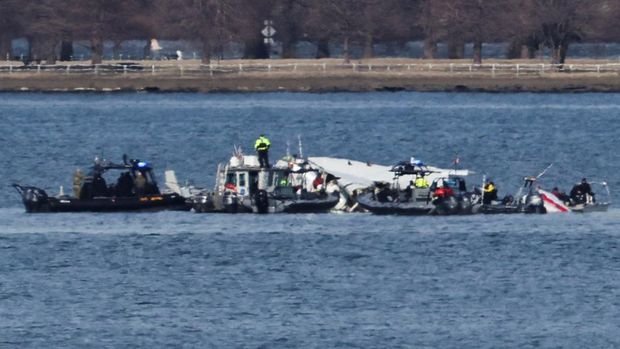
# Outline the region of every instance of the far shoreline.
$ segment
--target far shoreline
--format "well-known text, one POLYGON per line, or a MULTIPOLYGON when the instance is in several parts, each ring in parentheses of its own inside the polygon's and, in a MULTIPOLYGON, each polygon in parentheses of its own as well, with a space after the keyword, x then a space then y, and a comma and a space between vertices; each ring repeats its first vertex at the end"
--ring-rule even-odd
POLYGON ((60 93, 125 93, 129 92, 168 93, 238 93, 283 92, 316 93, 361 92, 442 92, 465 93, 620 93, 620 78, 581 78, 551 79, 547 78, 531 79, 500 79, 496 78, 472 79, 440 78, 425 79, 413 78, 350 78, 342 77, 334 78, 324 77, 317 79, 263 78, 211 79, 206 81, 177 79, 134 79, 112 78, 98 79, 42 77, 38 77, 25 80, 0 78, 0 93, 31 92, 60 93))
POLYGON ((239 61, 218 65, 203 65, 196 61, 137 62, 106 62, 107 66, 113 66, 115 71, 93 71, 84 72, 79 69, 94 69, 85 62, 74 62, 48 70, 19 66, 19 62, 0 62, 0 92, 65 92, 69 93, 90 92, 95 93, 138 92, 234 93, 253 92, 302 92, 311 93, 399 91, 425 92, 542 93, 620 93, 620 63, 604 61, 576 61, 565 64, 571 70, 559 71, 544 67, 544 63, 527 61, 500 61, 486 63, 482 66, 473 66, 467 61, 434 61, 378 59, 344 65, 341 60, 239 61), (138 65, 139 71, 127 71, 125 64, 138 65))

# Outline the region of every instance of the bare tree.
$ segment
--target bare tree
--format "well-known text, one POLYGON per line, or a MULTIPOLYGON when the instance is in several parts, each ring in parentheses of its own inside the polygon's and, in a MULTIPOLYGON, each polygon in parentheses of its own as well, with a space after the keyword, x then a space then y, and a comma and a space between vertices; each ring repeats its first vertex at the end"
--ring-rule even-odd
POLYGON ((307 11, 307 7, 305 2, 296 0, 276 0, 274 6, 272 14, 278 31, 276 34, 278 39, 282 42, 282 58, 293 58, 296 56, 295 45, 304 36, 303 29, 303 22, 299 19, 304 17, 304 15, 307 11))
POLYGON ((118 43, 132 25, 134 19, 136 18, 137 3, 132 0, 82 0, 77 4, 67 7, 67 19, 71 25, 74 35, 79 37, 88 38, 90 44, 91 56, 91 63, 96 64, 102 63, 103 58, 104 40, 113 40, 118 43))
POLYGON ((246 24, 247 16, 244 15, 246 9, 242 0, 180 0, 173 3, 166 1, 166 25, 173 25, 178 29, 174 32, 168 34, 175 34, 182 38, 198 41, 202 51, 202 59, 204 63, 209 63, 215 52, 221 55, 225 43, 232 41, 233 37, 237 37, 246 24))
POLYGON ((13 56, 12 47, 12 40, 22 29, 22 24, 20 1, 16 0, 0 0, 0 59, 7 57, 11 58, 13 56))
POLYGON ((360 25, 360 21, 363 16, 364 8, 367 0, 309 0, 310 15, 307 24, 310 32, 319 37, 325 35, 331 38, 337 38, 342 40, 343 50, 343 55, 345 63, 350 63, 350 48, 351 40, 361 37, 360 25))
POLYGON ((446 19, 442 10, 444 0, 420 0, 410 9, 415 13, 413 16, 415 25, 421 28, 424 38, 424 49, 423 58, 428 59, 432 59, 436 57, 437 53, 437 45, 440 40, 445 34, 445 27, 446 19))
POLYGON ((372 46, 376 37, 384 36, 392 29, 396 30, 394 20, 397 16, 396 5, 399 3, 395 0, 308 0, 309 18, 306 23, 308 30, 314 36, 320 38, 328 37, 342 40, 343 56, 345 63, 349 63, 351 58, 350 47, 353 42, 365 42, 365 56, 372 56, 372 46))
POLYGON ((551 58, 552 64, 557 64, 561 67, 564 64, 570 44, 577 41, 581 41, 589 35, 593 35, 596 30, 597 26, 604 22, 601 19, 604 13, 607 1, 601 0, 593 0, 586 2, 578 0, 526 0, 527 8, 529 12, 526 18, 526 27, 535 28, 535 36, 541 37, 541 42, 551 49, 551 58))
POLYGON ((30 52, 28 57, 32 60, 44 60, 49 64, 54 64, 57 59, 57 50, 66 32, 70 30, 70 25, 67 21, 66 9, 69 8, 68 0, 34 0, 23 4, 20 9, 23 11, 23 33, 29 41, 29 46, 30 52))

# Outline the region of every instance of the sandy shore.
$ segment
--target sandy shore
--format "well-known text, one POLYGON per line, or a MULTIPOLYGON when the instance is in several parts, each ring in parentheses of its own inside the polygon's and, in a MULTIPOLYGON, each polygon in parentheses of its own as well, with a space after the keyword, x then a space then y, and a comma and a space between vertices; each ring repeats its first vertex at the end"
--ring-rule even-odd
MULTIPOLYGON (((303 68, 287 71, 246 71, 235 73, 230 72, 223 74, 192 73, 188 70, 185 74, 156 73, 98 74, 51 72, 38 72, 0 73, 0 91, 152 91, 171 92, 180 91, 203 92, 258 92, 281 91, 325 92, 344 91, 455 91, 461 92, 474 91, 497 92, 620 92, 620 77, 617 72, 552 72, 519 74, 500 72, 491 74, 490 70, 477 72, 429 71, 407 71, 401 66, 400 70, 389 71, 384 70, 368 71, 330 68, 322 72, 303 68)), ((362 64, 373 64, 385 68, 385 64, 408 64, 412 61, 417 65, 426 64, 418 60, 373 60, 362 64)), ((181 66, 191 67, 190 62, 156 62, 182 69, 181 66)), ((301 64, 306 61, 271 61, 276 63, 301 64)), ((334 67, 342 61, 320 61, 334 67)), ((140 62, 146 69, 151 67, 150 62, 140 62)), ((247 65, 251 65, 253 61, 239 61, 247 65)), ((597 64, 607 64, 603 62, 593 61, 597 64)), ((165 66, 156 66, 164 71, 165 66)), ((199 66, 199 62, 193 62, 194 66, 199 66)), ((265 61, 260 61, 261 65, 265 66, 265 61)), ((463 60, 456 63, 465 64, 463 60)))

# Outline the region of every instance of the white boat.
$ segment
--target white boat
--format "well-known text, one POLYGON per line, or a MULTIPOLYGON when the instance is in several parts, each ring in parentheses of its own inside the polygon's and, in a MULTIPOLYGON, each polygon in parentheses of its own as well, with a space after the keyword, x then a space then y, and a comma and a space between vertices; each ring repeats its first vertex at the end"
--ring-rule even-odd
POLYGON ((547 213, 555 213, 574 212, 578 213, 599 212, 606 212, 611 204, 611 197, 607 182, 594 182, 590 184, 601 189, 596 191, 600 194, 597 200, 589 194, 581 193, 574 194, 570 197, 565 198, 567 201, 563 201, 555 195, 551 193, 539 188, 538 191, 544 203, 545 207, 547 213))
MULTIPOLYGON (((357 195, 375 186, 376 183, 393 183, 402 188, 406 188, 415 178, 415 174, 397 176, 395 179, 394 166, 389 166, 358 161, 349 159, 328 157, 309 157, 308 161, 311 166, 337 178, 341 193, 341 202, 335 207, 349 212, 358 208, 358 204, 356 200, 357 195)), ((427 172, 426 178, 429 183, 451 176, 467 176, 471 174, 471 171, 464 169, 445 169, 421 164, 427 172)), ((410 163, 416 162, 419 167, 419 162, 412 158, 410 163)))
POLYGON ((215 188, 212 193, 204 193, 194 196, 188 200, 193 209, 197 212, 262 213, 320 213, 329 211, 339 202, 339 194, 337 190, 323 190, 325 186, 316 184, 326 182, 317 171, 299 166, 302 162, 289 158, 280 161, 268 168, 261 168, 257 156, 251 155, 243 155, 239 152, 230 159, 228 163, 218 165, 215 188))

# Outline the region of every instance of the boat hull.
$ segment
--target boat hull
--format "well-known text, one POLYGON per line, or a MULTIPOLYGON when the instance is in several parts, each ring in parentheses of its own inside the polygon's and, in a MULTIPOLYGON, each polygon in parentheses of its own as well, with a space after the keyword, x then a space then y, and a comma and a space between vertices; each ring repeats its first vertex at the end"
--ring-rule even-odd
POLYGON ((262 214, 275 213, 326 213, 333 209, 338 203, 340 199, 339 195, 335 194, 324 196, 313 199, 299 199, 281 198, 266 196, 264 202, 257 203, 256 198, 244 197, 238 197, 234 195, 217 196, 209 195, 204 195, 192 198, 188 202, 189 207, 198 213, 258 213, 262 214))
POLYGON ((22 198, 27 213, 62 212, 110 212, 143 211, 178 210, 187 210, 185 199, 177 194, 163 194, 134 197, 98 197, 91 199, 80 199, 69 197, 49 197, 44 190, 34 187, 24 187, 15 185, 22 198))
POLYGON ((312 200, 293 200, 290 202, 284 202, 282 206, 284 207, 282 212, 287 213, 326 213, 333 209, 338 203, 340 198, 339 195, 330 195, 325 198, 321 198, 312 200))
POLYGON ((570 210, 573 212, 581 213, 598 212, 605 212, 609 209, 609 205, 610 204, 606 203, 597 204, 599 203, 594 203, 592 204, 580 204, 573 206, 569 206, 570 210))
POLYGON ((368 193, 360 196, 357 198, 357 202, 361 207, 374 214, 381 215, 407 215, 411 216, 431 214, 435 207, 432 203, 418 202, 380 202, 372 198, 372 194, 368 193))

